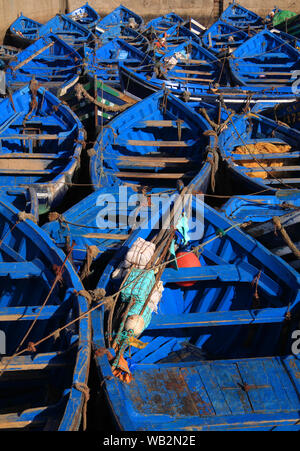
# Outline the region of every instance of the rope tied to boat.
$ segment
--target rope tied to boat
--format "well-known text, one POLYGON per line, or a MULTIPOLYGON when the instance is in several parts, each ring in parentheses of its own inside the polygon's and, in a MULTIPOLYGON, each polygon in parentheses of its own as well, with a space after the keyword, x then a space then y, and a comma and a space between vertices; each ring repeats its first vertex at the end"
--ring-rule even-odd
POLYGON ((276 235, 278 231, 281 233, 282 237, 285 242, 297 259, 300 259, 300 251, 293 242, 289 235, 285 229, 282 225, 279 217, 277 216, 276 216, 272 218, 274 225, 275 230, 274 231, 276 235))
POLYGON ((83 431, 86 431, 87 427, 87 404, 90 398, 90 390, 86 383, 77 382, 73 384, 73 386, 74 388, 79 391, 84 395, 84 400, 82 418, 83 416, 83 431))

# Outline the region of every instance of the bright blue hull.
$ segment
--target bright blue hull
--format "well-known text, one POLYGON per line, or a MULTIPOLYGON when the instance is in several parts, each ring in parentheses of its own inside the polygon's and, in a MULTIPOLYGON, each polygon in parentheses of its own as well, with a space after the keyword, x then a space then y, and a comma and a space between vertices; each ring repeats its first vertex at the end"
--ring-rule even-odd
MULTIPOLYGON (((99 350, 96 361, 116 423, 122 430, 253 430, 260 429, 271 430, 278 426, 299 428, 299 382, 295 376, 300 364, 298 358, 289 355, 291 348, 290 338, 293 327, 297 329, 296 319, 300 298, 300 277, 294 270, 209 207, 193 199, 191 217, 201 211, 202 231, 185 245, 181 242, 180 251, 192 252, 197 248, 201 267, 182 267, 177 270, 171 266, 163 267, 157 277, 163 284, 162 298, 144 330, 136 333, 127 324, 126 315, 134 315, 126 307, 132 298, 125 303, 130 277, 120 286, 122 280, 114 272, 138 237, 155 243, 156 234, 161 234, 150 223, 133 233, 106 268, 98 284, 98 288, 104 288, 109 296, 115 296, 121 287, 121 296, 115 300, 113 319, 101 309, 92 314, 95 349, 99 350), (140 341, 129 349, 125 343, 133 334, 140 341), (285 319, 288 311, 293 320, 287 332, 285 319), (133 380, 129 383, 120 380, 125 374, 133 380), (123 361, 118 360, 120 356, 118 349, 122 349, 123 361), (190 286, 178 286, 179 283, 190 283, 190 286), (122 315, 122 324, 118 312, 122 315)), ((147 298, 146 294, 135 298, 138 312, 147 298)), ((148 267, 137 274, 150 274, 152 266, 148 267)), ((136 283, 133 278, 131 296, 138 296, 134 288, 136 283)), ((158 247, 158 255, 164 255, 163 250, 158 247)))
POLYGON ((242 115, 233 122, 229 123, 226 130, 222 132, 219 138, 219 148, 222 156, 232 176, 239 185, 239 191, 249 194, 262 192, 262 194, 273 193, 281 189, 292 189, 300 187, 300 166, 298 166, 299 157, 298 146, 300 136, 299 131, 256 114, 251 114, 247 115, 242 115))
POLYGON ((0 301, 0 324, 2 333, 6 333, 6 347, 2 348, 0 388, 1 392, 0 415, 0 429, 5 430, 60 430, 65 431, 78 430, 81 422, 85 399, 84 391, 87 387, 90 353, 91 331, 87 315, 66 328, 66 325, 88 311, 88 304, 85 298, 78 294, 84 288, 70 263, 47 235, 31 221, 19 215, 19 211, 9 204, 0 201, 1 245, 1 262, 0 262, 2 286, 0 301), (57 279, 58 269, 62 272, 61 281, 57 279), (61 327, 61 331, 54 338, 52 334, 61 327), (19 356, 14 355, 18 348, 19 356))
POLYGON ((42 27, 42 24, 22 15, 15 20, 8 29, 5 38, 5 44, 12 45, 22 49, 27 47, 34 42, 37 38, 39 29, 42 27))
POLYGON ((248 34, 243 31, 238 29, 220 20, 215 22, 212 26, 205 31, 201 38, 204 46, 210 51, 216 54, 223 52, 229 52, 233 51, 246 41, 249 37, 248 34))
POLYGON ((225 22, 240 29, 257 29, 262 28, 263 24, 262 18, 253 12, 245 8, 238 4, 233 1, 222 14, 220 18, 225 22))
POLYGON ((111 121, 109 125, 99 137, 94 146, 94 153, 90 161, 90 170, 92 183, 95 190, 103 186, 119 185, 121 183, 127 183, 138 186, 147 186, 151 188, 162 187, 175 188, 179 182, 186 184, 190 183, 200 173, 201 185, 199 189, 205 193, 210 183, 212 165, 208 162, 212 157, 211 151, 215 146, 215 139, 213 136, 205 137, 204 132, 212 129, 207 121, 178 99, 161 91, 130 108, 125 112, 111 121), (165 109, 161 106, 166 103, 165 109))
POLYGON ((139 66, 144 60, 148 60, 150 58, 137 48, 129 44, 124 40, 116 38, 101 47, 93 49, 89 48, 85 48, 85 54, 86 66, 85 70, 89 75, 96 76, 107 84, 114 85, 119 85, 119 63, 125 61, 128 66, 133 68, 139 66))
POLYGON ((284 88, 289 89, 291 93, 295 93, 294 85, 297 80, 297 72, 300 68, 300 52, 284 40, 267 30, 263 30, 248 40, 233 52, 229 61, 231 71, 233 78, 238 84, 249 87, 256 87, 261 89, 270 88, 274 90, 284 88))
POLYGON ((142 27, 144 22, 141 16, 140 16, 124 6, 122 4, 102 19, 97 25, 96 30, 98 33, 102 33, 106 30, 117 25, 122 24, 126 26, 130 26, 130 25, 134 28, 138 30, 142 27))
POLYGON ((17 89, 29 83, 32 78, 43 84, 46 89, 50 89, 59 95, 63 95, 69 87, 73 85, 78 81, 81 70, 82 58, 73 48, 51 33, 35 42, 26 49, 19 53, 14 61, 12 61, 6 71, 6 82, 8 87, 12 89, 17 89))

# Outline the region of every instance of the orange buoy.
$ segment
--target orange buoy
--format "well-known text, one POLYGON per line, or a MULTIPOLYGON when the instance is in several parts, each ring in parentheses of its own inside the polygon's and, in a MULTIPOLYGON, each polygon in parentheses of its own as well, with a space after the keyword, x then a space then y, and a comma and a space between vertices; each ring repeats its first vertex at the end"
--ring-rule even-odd
MULTIPOLYGON (((176 255, 178 268, 184 268, 201 267, 201 264, 199 260, 196 255, 192 252, 178 252, 176 255)), ((188 287, 192 286, 197 282, 190 281, 188 282, 177 282, 177 285, 183 287, 188 287)))

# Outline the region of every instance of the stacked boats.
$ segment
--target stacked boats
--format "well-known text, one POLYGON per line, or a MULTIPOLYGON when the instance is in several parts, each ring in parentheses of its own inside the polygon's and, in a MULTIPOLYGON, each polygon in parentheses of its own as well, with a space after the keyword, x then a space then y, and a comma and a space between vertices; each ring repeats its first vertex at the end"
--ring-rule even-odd
POLYGON ((286 33, 275 9, 265 19, 233 2, 208 30, 194 18, 186 21, 174 12, 148 21, 122 5, 103 18, 88 3, 43 24, 22 15, 9 27, 0 55, 6 82, 6 93, 0 104, 0 275, 3 288, 0 297, 0 391, 0 429, 76 430, 87 427, 88 380, 91 357, 96 368, 97 382, 103 388, 116 429, 129 430, 300 430, 299 352, 296 344, 300 315, 300 231, 299 98, 300 48, 297 34, 286 33))

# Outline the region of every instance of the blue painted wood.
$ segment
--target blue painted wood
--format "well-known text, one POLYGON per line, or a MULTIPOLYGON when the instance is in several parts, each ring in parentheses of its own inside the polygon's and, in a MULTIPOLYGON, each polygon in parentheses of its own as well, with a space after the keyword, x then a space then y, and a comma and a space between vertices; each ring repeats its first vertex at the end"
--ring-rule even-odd
POLYGON ((218 54, 222 52, 230 52, 234 50, 238 47, 249 38, 248 34, 241 30, 221 20, 218 20, 210 27, 205 31, 201 38, 204 46, 213 53, 218 54))
MULTIPOLYGON (((197 175, 199 183, 199 189, 205 192, 208 186, 211 171, 211 167, 204 155, 205 149, 212 149, 216 143, 213 136, 203 136, 204 131, 209 130, 210 126, 203 117, 197 114, 183 102, 170 95, 166 95, 161 91, 133 106, 121 115, 113 119, 100 136, 94 146, 96 153, 90 160, 90 168, 91 178, 94 188, 116 185, 127 182, 137 185, 146 184, 151 188, 176 188, 177 180, 184 179, 186 185, 197 175), (184 147, 176 147, 179 136, 179 146, 183 142, 184 147), (162 107, 166 97, 166 108, 162 107), (100 156, 103 155, 103 163, 100 156), (178 125, 173 127, 174 122, 178 125)), ((209 153, 208 158, 212 157, 209 153)))
POLYGON ((15 358, 11 358, 35 318, 40 315, 27 340, 21 348, 26 348, 28 341, 37 342, 60 327, 65 325, 87 311, 88 305, 85 298, 77 294, 83 287, 70 262, 66 260, 62 277, 62 285, 53 286, 56 275, 55 268, 61 268, 66 256, 54 244, 47 234, 27 218, 18 222, 18 210, 0 200, 0 234, 1 244, 0 248, 1 268, 0 325, 6 337, 6 351, 0 362, 0 371, 4 371, 0 379, 1 405, 0 410, 0 429, 29 429, 76 430, 80 427, 84 395, 73 386, 77 383, 87 384, 90 354, 90 330, 88 318, 84 317, 67 329, 61 331, 56 339, 49 339, 37 347, 37 352, 28 352, 15 358), (57 394, 55 400, 49 399, 49 385, 57 394), (45 307, 40 309, 52 286, 53 290, 45 307), (23 270, 25 279, 17 280, 23 270), (31 410, 27 410, 30 395, 31 410))
POLYGON ((5 38, 5 43, 10 44, 19 48, 26 48, 35 41, 38 31, 43 25, 38 22, 33 20, 21 14, 10 26, 7 31, 5 38))
MULTIPOLYGON (((282 334, 288 311, 292 319, 291 330, 295 327, 300 297, 300 278, 292 268, 237 228, 232 228, 232 223, 203 203, 204 229, 202 235, 180 250, 189 250, 196 245, 205 244, 199 256, 201 267, 175 270, 166 267, 161 278, 164 288, 157 314, 153 313, 149 327, 138 338, 147 345, 142 349, 132 348, 123 355, 129 362, 133 377, 129 385, 112 376, 107 356, 97 357, 96 362, 99 370, 105 377, 104 383, 112 411, 120 428, 127 430, 241 430, 270 430, 279 427, 299 429, 299 386, 295 380, 299 365, 297 357, 289 356, 291 344, 288 337, 284 339, 282 334), (178 286, 175 282, 199 280, 194 285, 187 287, 178 286), (257 284, 259 308, 253 307, 255 288, 257 284), (228 231, 214 239, 219 230, 228 231), (209 274, 208 280, 201 277, 209 274), (280 345, 282 354, 278 356, 280 345)), ((111 295, 120 287, 111 278, 111 274, 123 258, 124 252, 133 244, 137 237, 147 239, 155 233, 145 222, 142 228, 132 233, 129 239, 108 264, 98 284, 98 288, 104 288, 111 295)), ((92 314, 95 347, 107 347, 106 337, 107 317, 102 309, 92 314)), ((201 202, 193 200, 192 211, 200 208, 201 202)))
POLYGON ((32 213, 37 217, 37 207, 35 197, 37 195, 40 213, 47 211, 52 207, 59 204, 68 190, 68 185, 77 170, 84 137, 84 131, 81 123, 69 107, 63 104, 51 93, 43 88, 38 89, 35 95, 33 90, 32 84, 12 93, 12 98, 4 99, 1 104, 0 144, 1 148, 0 165, 0 184, 2 188, 0 195, 3 200, 13 202, 17 208, 32 213), (36 108, 30 113, 30 106, 34 97, 37 102, 36 108), (24 188, 18 188, 24 185, 34 189, 36 194, 31 190, 28 194, 24 188), (25 203, 31 198, 32 206, 31 210, 25 203), (28 139, 21 139, 21 133, 28 139))
POLYGON ((92 31, 93 31, 100 20, 101 18, 97 11, 90 6, 87 1, 87 3, 67 14, 68 18, 69 17, 74 21, 86 27, 92 31))
POLYGON ((166 30, 173 26, 174 25, 183 24, 184 21, 180 16, 173 12, 172 12, 162 16, 153 19, 148 22, 145 28, 147 29, 154 28, 154 30, 159 31, 166 30))
POLYGON ((29 83, 33 77, 38 81, 43 83, 43 87, 49 88, 60 95, 64 94, 69 86, 72 86, 78 79, 81 69, 82 57, 71 46, 53 34, 49 34, 39 39, 17 55, 16 60, 12 61, 6 71, 6 83, 12 89, 16 89, 29 83))
POLYGON ((256 29, 262 27, 263 23, 262 18, 253 12, 245 8, 234 1, 224 10, 220 17, 223 21, 231 25, 241 29, 246 29, 249 27, 252 29, 256 29))

